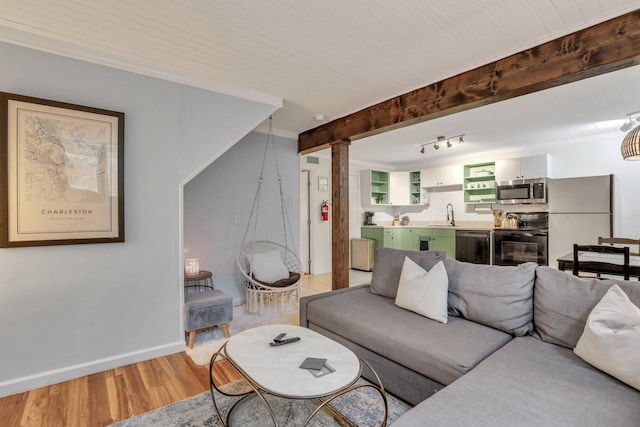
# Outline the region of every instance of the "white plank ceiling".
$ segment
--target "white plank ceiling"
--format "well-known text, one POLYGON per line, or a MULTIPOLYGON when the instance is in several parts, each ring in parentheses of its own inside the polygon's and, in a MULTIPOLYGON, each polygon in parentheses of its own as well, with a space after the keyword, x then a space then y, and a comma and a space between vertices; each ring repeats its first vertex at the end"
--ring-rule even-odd
MULTIPOLYGON (((322 124, 313 120, 318 112, 332 120, 373 104, 639 8, 640 0, 232 0, 0 0, 0 40, 7 42, 270 103, 283 102, 283 108, 274 115, 274 127, 289 136, 322 124)), ((566 110, 550 113, 549 100, 518 103, 518 117, 526 117, 525 123, 511 124, 498 106, 482 108, 414 129, 424 143, 438 136, 466 132, 468 141, 485 141, 487 149, 515 143, 514 134, 520 142, 562 142, 592 134, 606 120, 615 120, 618 128, 628 112, 640 110, 640 95, 629 90, 640 78, 638 70, 628 70, 616 78, 595 80, 589 85, 568 91, 574 99, 564 99, 566 94, 559 95, 566 110), (493 112, 490 124, 479 111, 493 112), (584 93, 598 93, 598 103, 584 93), (546 118, 557 120, 545 126, 541 120, 546 118)), ((351 157, 370 155, 365 161, 405 165, 415 162, 416 141, 411 140, 404 155, 399 148, 390 159, 388 150, 374 149, 376 141, 388 147, 389 141, 408 143, 409 133, 394 137, 391 132, 373 141, 367 150, 358 150, 354 141, 351 157)), ((510 113, 515 108, 502 107, 510 113)))

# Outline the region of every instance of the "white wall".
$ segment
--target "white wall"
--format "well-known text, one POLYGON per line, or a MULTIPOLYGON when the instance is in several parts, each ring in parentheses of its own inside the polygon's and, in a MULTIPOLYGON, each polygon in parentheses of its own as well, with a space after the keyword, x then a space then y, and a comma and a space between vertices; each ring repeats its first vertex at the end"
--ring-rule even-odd
MULTIPOLYGON (((200 258, 200 268, 214 272, 214 286, 233 296, 235 306, 244 303, 245 293, 242 277, 236 265, 236 257, 245 233, 258 183, 267 135, 262 133, 252 132, 232 147, 184 187, 184 240, 185 258, 200 258)), ((260 194, 259 217, 254 237, 255 215, 245 241, 260 240, 271 240, 285 245, 279 192, 273 154, 270 148, 267 157, 260 194)), ((273 139, 276 148, 287 214, 291 229, 287 229, 288 245, 299 253, 299 216, 300 208, 299 197, 300 193, 297 140, 277 137, 273 139)))
POLYGON ((198 170, 207 165, 267 117, 276 107, 227 96, 6 44, 0 43, 1 72, 0 87, 2 91, 125 112, 125 212, 126 242, 122 243, 0 249, 0 396, 181 350, 184 346, 184 333, 182 329, 182 286, 181 197, 182 185, 198 170))

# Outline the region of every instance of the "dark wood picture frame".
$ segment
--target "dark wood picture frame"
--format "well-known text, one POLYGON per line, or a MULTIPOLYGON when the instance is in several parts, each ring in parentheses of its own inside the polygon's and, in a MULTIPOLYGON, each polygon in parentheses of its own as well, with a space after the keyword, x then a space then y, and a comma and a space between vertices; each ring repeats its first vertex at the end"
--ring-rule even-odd
POLYGON ((0 247, 15 247, 124 242, 124 113, 9 93, 0 92, 0 247))

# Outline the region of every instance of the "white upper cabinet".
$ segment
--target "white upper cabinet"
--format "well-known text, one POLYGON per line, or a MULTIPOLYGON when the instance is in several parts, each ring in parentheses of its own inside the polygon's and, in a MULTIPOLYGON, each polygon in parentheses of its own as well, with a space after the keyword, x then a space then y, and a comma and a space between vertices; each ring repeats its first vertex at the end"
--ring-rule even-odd
POLYGON ((389 177, 389 204, 394 205, 410 205, 410 173, 406 171, 401 171, 399 172, 390 172, 389 177))
POLYGON ((389 205, 415 205, 421 203, 421 171, 404 171, 392 172, 377 170, 362 170, 360 183, 361 191, 361 206, 389 205))
POLYGON ((462 185, 463 181, 463 170, 462 165, 455 165, 451 166, 439 167, 421 171, 421 186, 424 188, 445 186, 462 185))
POLYGON ((503 160, 496 160, 495 165, 495 181, 507 181, 521 179, 530 179, 547 177, 548 155, 543 155, 531 156, 527 157, 503 160))

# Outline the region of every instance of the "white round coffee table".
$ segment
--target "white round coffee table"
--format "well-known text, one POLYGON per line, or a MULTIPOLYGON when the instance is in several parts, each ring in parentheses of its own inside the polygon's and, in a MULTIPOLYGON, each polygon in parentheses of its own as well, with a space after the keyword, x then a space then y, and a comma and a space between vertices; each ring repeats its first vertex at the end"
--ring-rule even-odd
MULTIPOLYGON (((348 348, 312 330, 292 325, 267 325, 250 329, 234 335, 212 357, 210 367, 210 380, 212 400, 219 419, 225 425, 245 425, 249 422, 246 416, 254 415, 257 403, 268 412, 274 426, 279 426, 278 418, 284 424, 277 413, 283 409, 274 404, 271 396, 295 400, 304 400, 313 404, 302 405, 307 409, 312 408, 303 425, 309 425, 313 417, 322 409, 329 409, 328 413, 339 418, 344 418, 343 414, 331 407, 330 402, 337 397, 361 387, 372 387, 380 393, 384 406, 384 416, 380 426, 386 426, 387 410, 386 394, 379 380, 377 385, 369 383, 355 385, 362 373, 363 362, 378 377, 368 364, 360 359, 348 348), (220 390, 213 379, 213 363, 223 359, 228 361, 248 385, 240 392, 231 394, 220 390), (223 394, 242 397, 229 410, 225 420, 222 416, 216 402, 214 390, 223 394), (299 368, 306 358, 326 359, 325 365, 321 371, 299 368), (299 341, 279 346, 269 345, 279 333, 286 333, 285 338, 300 337, 299 341), (254 414, 246 414, 252 410, 254 414)), ((267 421, 261 418, 259 426, 267 425, 267 421)))

